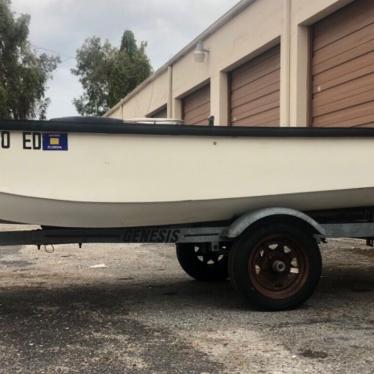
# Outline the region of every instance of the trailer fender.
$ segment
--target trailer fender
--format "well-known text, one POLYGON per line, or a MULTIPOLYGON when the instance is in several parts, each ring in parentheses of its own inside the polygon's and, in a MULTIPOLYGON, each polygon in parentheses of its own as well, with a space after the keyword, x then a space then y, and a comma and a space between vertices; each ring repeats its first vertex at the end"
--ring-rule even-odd
POLYGON ((322 226, 312 218, 306 214, 296 210, 287 208, 267 208, 245 214, 236 220, 229 226, 224 234, 224 236, 230 239, 234 239, 239 237, 246 230, 254 224, 260 220, 274 216, 287 216, 295 218, 304 222, 313 228, 316 232, 318 234, 322 236, 326 236, 326 232, 322 226))

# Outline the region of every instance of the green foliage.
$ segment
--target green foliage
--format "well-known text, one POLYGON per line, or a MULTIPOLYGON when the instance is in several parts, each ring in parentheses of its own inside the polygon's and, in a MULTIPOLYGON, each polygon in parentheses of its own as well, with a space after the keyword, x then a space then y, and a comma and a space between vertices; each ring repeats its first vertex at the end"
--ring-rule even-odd
POLYGON ((72 69, 72 73, 78 77, 83 87, 84 93, 80 98, 74 100, 74 104, 78 112, 82 115, 86 115, 101 116, 142 82, 152 73, 152 68, 145 52, 146 43, 142 42, 138 48, 135 37, 132 31, 126 31, 123 35, 120 48, 113 47, 108 41, 102 42, 100 38, 94 37, 87 39, 82 46, 77 52, 76 58, 77 62, 75 69, 72 69))
POLYGON ((132 31, 128 30, 126 31, 125 31, 122 38, 121 43, 120 52, 124 52, 130 56, 134 56, 137 53, 138 49, 136 42, 134 33, 132 31))
POLYGON ((36 52, 32 51, 28 38, 30 17, 27 15, 22 15, 16 19, 10 8, 10 0, 0 0, 0 118, 9 119, 16 119, 45 118, 47 108, 50 101, 45 95, 47 82, 51 77, 52 71, 56 69, 59 59, 56 57, 51 57, 45 54, 38 55, 36 52))

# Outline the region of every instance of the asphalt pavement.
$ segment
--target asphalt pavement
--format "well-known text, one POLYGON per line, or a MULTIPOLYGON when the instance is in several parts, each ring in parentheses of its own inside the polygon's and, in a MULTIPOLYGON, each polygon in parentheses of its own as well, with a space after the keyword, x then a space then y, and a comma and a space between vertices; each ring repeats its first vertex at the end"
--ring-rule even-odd
POLYGON ((191 373, 201 374, 212 373, 374 373, 374 249, 367 248, 362 241, 340 240, 323 245, 324 273, 316 294, 301 309, 279 313, 265 313, 254 310, 233 291, 229 282, 206 284, 194 281, 184 274, 176 260, 174 247, 166 245, 88 245, 80 249, 76 246, 56 246, 53 253, 31 247, 0 247, 0 373, 191 373))

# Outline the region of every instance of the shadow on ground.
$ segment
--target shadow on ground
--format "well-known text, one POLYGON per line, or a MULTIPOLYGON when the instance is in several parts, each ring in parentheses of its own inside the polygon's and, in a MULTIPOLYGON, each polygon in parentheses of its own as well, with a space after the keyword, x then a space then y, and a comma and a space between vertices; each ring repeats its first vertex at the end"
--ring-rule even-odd
MULTIPOLYGON (((93 311, 109 312, 120 309, 122 313, 126 311, 126 306, 139 305, 140 310, 144 304, 172 304, 176 310, 181 308, 199 306, 227 309, 246 307, 251 309, 232 288, 229 281, 225 282, 211 283, 197 282, 188 278, 181 280, 179 276, 174 282, 170 277, 164 281, 158 280, 151 282, 133 278, 120 278, 115 282, 110 282, 85 285, 50 288, 48 284, 34 287, 0 289, 0 318, 8 314, 22 313, 29 314, 33 308, 45 307, 68 308, 79 305, 93 311)), ((340 299, 345 303, 355 300, 355 293, 366 293, 368 298, 374 299, 374 267, 365 269, 345 267, 340 266, 339 268, 330 267, 325 270, 313 301, 326 301, 332 297, 340 299)))
MULTIPOLYGON (((254 312, 232 289, 229 282, 212 284, 200 283, 187 279, 183 280, 179 277, 174 280, 169 277, 165 280, 157 279, 153 282, 130 278, 121 278, 111 283, 98 283, 60 288, 48 288, 47 284, 31 288, 10 288, 0 290, 0 358, 4 365, 0 372, 54 372, 131 373, 171 372, 176 373, 222 373, 223 366, 195 348, 180 337, 173 329, 155 325, 151 327, 132 317, 149 309, 155 309, 159 312, 165 308, 181 315, 198 311, 219 311, 223 316, 231 311, 250 313, 254 312)), ((317 293, 302 310, 307 313, 314 313, 313 309, 325 307, 337 309, 353 304, 358 308, 363 308, 369 303, 374 301, 374 275, 372 267, 356 269, 341 266, 326 268, 317 293)))

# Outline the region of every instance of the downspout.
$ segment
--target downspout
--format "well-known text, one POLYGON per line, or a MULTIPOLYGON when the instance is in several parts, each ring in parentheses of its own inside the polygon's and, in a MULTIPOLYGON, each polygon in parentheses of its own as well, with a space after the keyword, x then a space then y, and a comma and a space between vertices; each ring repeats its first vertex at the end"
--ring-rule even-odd
POLYGON ((281 45, 283 53, 282 61, 284 72, 282 76, 284 80, 283 85, 283 94, 284 96, 282 101, 283 110, 282 121, 281 125, 285 127, 290 126, 290 108, 291 104, 290 100, 291 90, 291 0, 283 0, 283 17, 284 21, 283 34, 281 41, 282 45, 281 45))
POLYGON ((167 117, 169 118, 173 118, 173 67, 174 66, 170 65, 168 67, 168 94, 167 113, 167 117))

